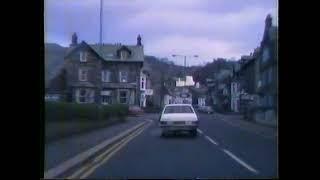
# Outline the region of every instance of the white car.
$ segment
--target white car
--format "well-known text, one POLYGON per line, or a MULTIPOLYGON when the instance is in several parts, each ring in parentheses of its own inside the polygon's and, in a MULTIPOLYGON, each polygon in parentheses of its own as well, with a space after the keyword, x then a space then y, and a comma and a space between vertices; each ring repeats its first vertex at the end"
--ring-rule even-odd
POLYGON ((199 122, 199 120, 191 104, 170 104, 165 106, 163 110, 159 119, 159 126, 161 127, 162 131, 162 136, 165 136, 167 132, 184 131, 188 131, 194 136, 198 135, 197 134, 197 129, 199 122))

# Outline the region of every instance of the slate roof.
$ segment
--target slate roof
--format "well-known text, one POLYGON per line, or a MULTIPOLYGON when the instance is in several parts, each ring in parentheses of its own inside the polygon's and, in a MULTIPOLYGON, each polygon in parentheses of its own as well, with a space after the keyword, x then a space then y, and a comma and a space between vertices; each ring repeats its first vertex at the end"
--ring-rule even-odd
POLYGON ((143 47, 141 46, 124 45, 106 44, 102 45, 102 48, 100 52, 100 46, 97 44, 94 45, 89 45, 96 53, 106 61, 116 61, 135 62, 143 62, 144 60, 144 56, 143 47), (127 59, 125 60, 121 60, 119 56, 117 56, 118 52, 119 49, 128 49, 131 53, 127 59))
POLYGON ((81 43, 76 46, 69 49, 67 51, 65 58, 72 54, 75 51, 79 48, 85 46, 90 48, 99 56, 105 61, 110 62, 118 61, 119 62, 144 62, 144 53, 143 46, 131 45, 110 44, 103 44, 101 47, 101 51, 100 49, 100 45, 98 44, 88 44, 84 41, 81 42, 81 43), (129 54, 128 58, 124 60, 120 59, 119 52, 121 50, 125 50, 129 52, 129 54))

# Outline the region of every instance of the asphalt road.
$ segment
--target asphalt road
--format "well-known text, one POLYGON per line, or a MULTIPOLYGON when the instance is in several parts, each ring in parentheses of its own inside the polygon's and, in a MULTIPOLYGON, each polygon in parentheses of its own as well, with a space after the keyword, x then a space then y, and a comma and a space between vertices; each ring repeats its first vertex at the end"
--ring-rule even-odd
POLYGON ((200 117, 200 123, 198 136, 194 138, 186 134, 182 134, 166 138, 160 136, 161 132, 157 124, 156 119, 143 131, 118 150, 106 161, 94 169, 89 173, 87 178, 274 178, 278 177, 277 150, 277 138, 273 136, 266 137, 254 132, 254 130, 250 130, 231 125, 223 120, 221 117, 218 119, 211 115, 202 114, 200 117))

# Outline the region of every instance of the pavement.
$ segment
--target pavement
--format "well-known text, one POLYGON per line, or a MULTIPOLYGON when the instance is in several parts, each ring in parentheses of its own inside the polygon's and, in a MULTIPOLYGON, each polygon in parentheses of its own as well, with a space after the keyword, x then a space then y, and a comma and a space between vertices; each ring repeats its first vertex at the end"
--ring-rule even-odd
POLYGON ((55 141, 45 144, 45 161, 44 165, 46 170, 50 169, 80 153, 100 143, 106 139, 109 139, 131 127, 132 127, 143 121, 146 119, 139 116, 135 117, 128 117, 127 122, 113 125, 105 128, 100 128, 95 131, 91 131, 87 133, 83 133, 77 136, 73 136, 55 141))
MULTIPOLYGON (((50 159, 68 159, 67 153, 70 157, 99 142, 129 127, 129 123, 137 123, 149 118, 153 120, 149 125, 126 141, 123 145, 116 148, 102 161, 93 167, 89 167, 87 172, 84 173, 86 178, 110 178, 114 179, 123 178, 229 178, 274 178, 278 177, 277 132, 275 129, 261 126, 256 126, 244 123, 234 116, 218 114, 213 115, 199 114, 200 121, 198 137, 193 137, 186 134, 180 134, 170 137, 165 138, 161 137, 161 131, 157 124, 158 114, 148 114, 138 117, 127 123, 108 129, 103 129, 78 138, 61 141, 60 143, 52 144, 47 147, 46 157, 50 159)), ((47 168, 59 162, 52 160, 47 162, 47 168)))

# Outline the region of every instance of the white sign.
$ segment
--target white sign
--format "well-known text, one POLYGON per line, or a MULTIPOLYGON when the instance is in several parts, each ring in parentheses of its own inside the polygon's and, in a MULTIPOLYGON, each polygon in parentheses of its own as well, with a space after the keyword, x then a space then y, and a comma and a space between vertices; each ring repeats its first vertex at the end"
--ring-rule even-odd
POLYGON ((146 89, 145 91, 145 95, 153 95, 153 89, 146 89))
POLYGON ((101 91, 101 95, 110 96, 111 95, 111 91, 101 91))

